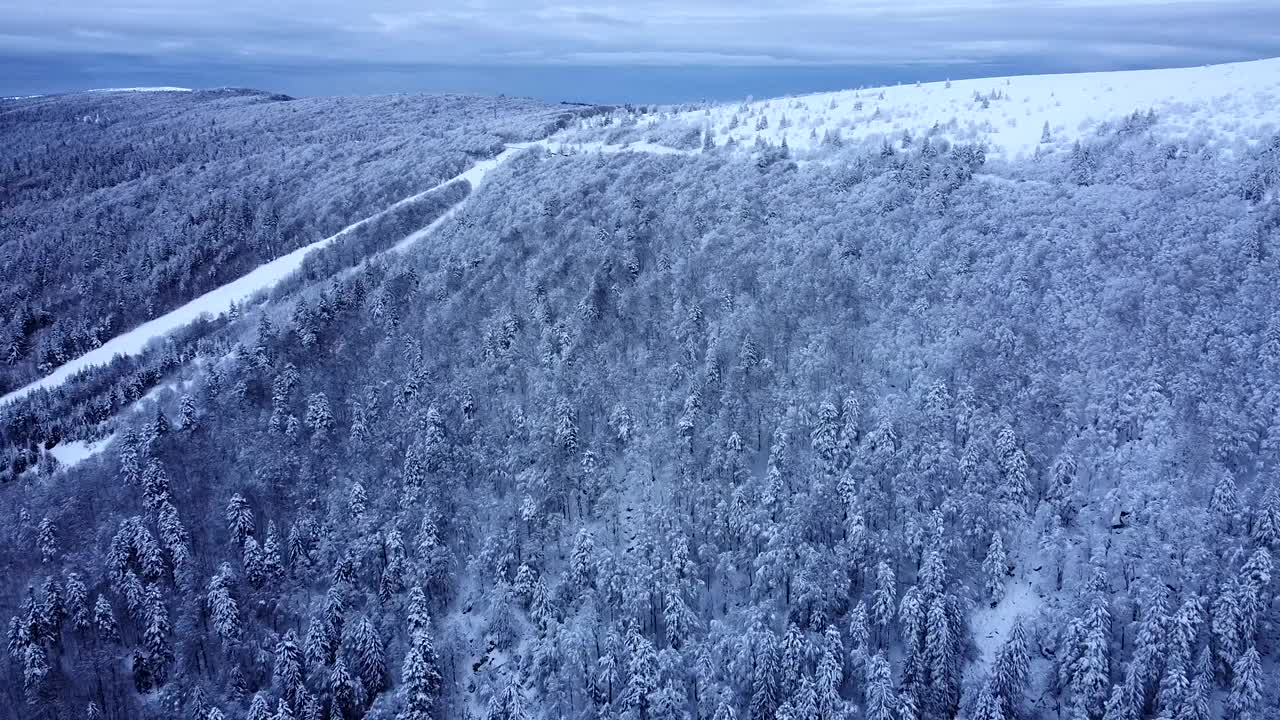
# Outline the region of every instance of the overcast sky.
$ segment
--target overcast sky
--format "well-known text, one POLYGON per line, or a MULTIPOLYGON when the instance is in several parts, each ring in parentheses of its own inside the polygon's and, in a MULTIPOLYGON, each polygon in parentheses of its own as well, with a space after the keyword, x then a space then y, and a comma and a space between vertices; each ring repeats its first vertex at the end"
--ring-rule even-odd
MULTIPOLYGON (((379 81, 360 88, 360 69, 437 65, 460 69, 499 66, 493 73, 542 72, 585 66, 654 68, 656 74, 723 68, 771 68, 805 78, 831 67, 855 67, 896 77, 916 66, 924 75, 973 75, 966 68, 1025 65, 1025 71, 1188 65, 1280 55, 1280 0, 618 0, 608 3, 537 0, 215 0, 0 0, 0 72, 7 71, 23 89, 45 81, 49 87, 110 79, 130 62, 140 67, 223 68, 226 74, 265 68, 324 69, 344 78, 334 92, 384 91, 379 81)), ((210 84, 222 84, 210 69, 210 84)))

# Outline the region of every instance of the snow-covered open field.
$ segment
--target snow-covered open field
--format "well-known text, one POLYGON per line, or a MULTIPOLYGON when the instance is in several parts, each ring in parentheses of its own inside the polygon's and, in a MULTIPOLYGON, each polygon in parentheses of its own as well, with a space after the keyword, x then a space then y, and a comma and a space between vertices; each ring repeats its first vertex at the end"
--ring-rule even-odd
POLYGON ((1171 137, 1213 136, 1220 141, 1252 137, 1280 126, 1280 58, 1257 61, 1177 69, 1004 77, 853 90, 717 105, 710 108, 646 115, 636 119, 641 126, 677 123, 710 129, 718 146, 730 140, 750 146, 759 139, 800 152, 818 149, 829 132, 844 142, 888 139, 900 145, 905 132, 917 139, 930 134, 956 142, 986 142, 989 155, 1011 159, 1033 154, 1039 146, 1068 143, 1092 133, 1102 122, 1119 121, 1133 113, 1154 110, 1159 119, 1158 131, 1171 137))

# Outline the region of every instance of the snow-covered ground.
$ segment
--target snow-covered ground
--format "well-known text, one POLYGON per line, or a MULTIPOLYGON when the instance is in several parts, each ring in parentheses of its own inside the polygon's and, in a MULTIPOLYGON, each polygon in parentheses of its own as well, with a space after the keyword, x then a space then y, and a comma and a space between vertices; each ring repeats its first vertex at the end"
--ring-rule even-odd
POLYGON ((993 608, 985 607, 975 610, 970 621, 972 636, 981 655, 972 670, 977 671, 985 670, 995 659, 998 652, 1004 644, 1017 621, 1030 622, 1040 611, 1042 602, 1032 584, 1026 579, 1018 578, 1008 583, 1004 598, 993 608))
POLYGON ((1101 122, 1118 120, 1137 111, 1155 110, 1160 121, 1155 131, 1174 137, 1211 135, 1218 140, 1256 137, 1280 127, 1280 58, 1248 62, 1176 69, 1004 77, 855 90, 727 104, 671 114, 646 115, 637 120, 642 126, 676 123, 711 129, 718 146, 730 139, 750 147, 759 137, 777 146, 783 142, 800 153, 818 149, 828 132, 848 141, 889 139, 900 144, 905 131, 917 139, 931 133, 954 142, 986 142, 989 155, 1009 159, 1033 154, 1039 145, 1070 143, 1093 132, 1101 122), (1042 143, 1046 122, 1049 126, 1048 143, 1042 143))
POLYGON ((86 92, 104 93, 107 92, 192 92, 192 89, 188 88, 165 86, 157 86, 155 87, 135 87, 113 88, 92 89, 86 92))
POLYGON ((108 445, 114 436, 110 436, 93 442, 89 442, 80 440, 61 443, 48 451, 58 462, 61 467, 73 467, 88 458, 98 453, 108 445))

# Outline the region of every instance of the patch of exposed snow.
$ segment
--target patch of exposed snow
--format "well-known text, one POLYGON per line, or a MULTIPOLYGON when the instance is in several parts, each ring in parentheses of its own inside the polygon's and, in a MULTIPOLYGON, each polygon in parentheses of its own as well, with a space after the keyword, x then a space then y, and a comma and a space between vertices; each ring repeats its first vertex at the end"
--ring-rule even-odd
POLYGON ((972 672, 985 672, 1007 639, 1016 621, 1020 619, 1027 624, 1040 612, 1041 599, 1029 580, 1018 578, 1008 584, 1004 598, 994 608, 985 607, 975 610, 970 619, 970 627, 974 642, 981 654, 971 669, 972 672))
POLYGON ((73 467, 88 458, 98 453, 107 446, 114 436, 114 435, 93 442, 81 441, 71 441, 61 443, 48 451, 58 462, 60 466, 66 468, 73 467))
POLYGON ((93 89, 86 91, 96 93, 119 92, 192 92, 192 89, 188 88, 167 86, 156 86, 154 87, 133 87, 111 88, 93 89))
POLYGON ((1168 137, 1211 136, 1220 141, 1255 138, 1280 128, 1280 58, 1189 68, 987 78, 834 92, 720 105, 682 112, 649 114, 638 119, 641 126, 679 123, 709 128, 718 146, 733 138, 740 146, 751 147, 758 138, 778 146, 785 140, 794 153, 818 152, 826 132, 837 133, 844 142, 889 140, 900 145, 905 132, 917 140, 931 133, 953 142, 986 142, 990 155, 1008 159, 1032 155, 1038 147, 1067 145, 1094 132, 1102 122, 1118 120, 1137 111, 1155 110, 1159 121, 1154 131, 1168 137), (1041 143, 1046 122, 1049 126, 1048 141, 1041 143))

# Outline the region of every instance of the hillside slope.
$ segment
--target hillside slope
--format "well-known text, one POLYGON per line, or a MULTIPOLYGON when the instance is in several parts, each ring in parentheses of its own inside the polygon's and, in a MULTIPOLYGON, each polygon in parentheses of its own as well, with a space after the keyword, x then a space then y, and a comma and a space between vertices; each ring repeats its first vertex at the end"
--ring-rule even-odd
POLYGON ((1144 108, 1102 118, 1087 134, 1020 159, 962 139, 830 144, 803 164, 779 143, 683 150, 684 119, 572 129, 491 169, 480 188, 423 239, 343 272, 290 281, 267 304, 220 317, 136 358, 0 408, 0 447, 11 455, 0 511, 10 518, 0 551, 0 617, 13 617, 0 715, 232 718, 806 718, 1270 718, 1278 706, 1276 593, 1271 553, 1280 548, 1280 287, 1280 142, 1274 109, 1223 135, 1187 135, 1144 108), (113 436, 101 452, 60 469, 46 448, 63 438, 113 436), (635 152, 572 152, 580 142, 652 142, 635 152))
POLYGON ((0 209, 0 270, 9 281, 0 290, 0 303, 11 310, 0 323, 0 394, 15 389, 132 328, 244 274, 256 266, 321 239, 401 199, 424 190, 501 151, 505 142, 543 137, 590 110, 517 99, 449 96, 297 99, 238 89, 189 92, 98 92, 0 101, 0 209))

